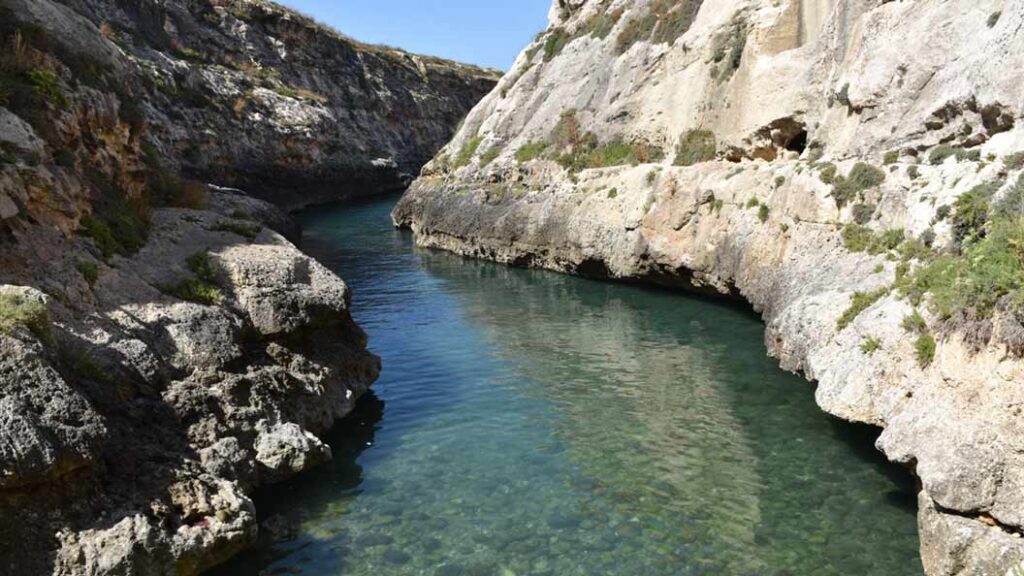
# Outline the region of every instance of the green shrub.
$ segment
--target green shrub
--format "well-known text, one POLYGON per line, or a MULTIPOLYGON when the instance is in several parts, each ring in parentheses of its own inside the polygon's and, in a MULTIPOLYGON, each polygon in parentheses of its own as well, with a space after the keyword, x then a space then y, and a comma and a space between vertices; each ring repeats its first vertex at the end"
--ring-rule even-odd
POLYGON ((607 196, 609 199, 613 199, 617 197, 618 196, 618 192, 617 188, 612 188, 612 189, 608 191, 607 196))
POLYGON ((3 292, 0 296, 0 334, 10 334, 19 327, 26 327, 39 337, 44 337, 49 332, 49 314, 45 305, 35 300, 24 298, 20 295, 3 292))
POLYGON ((852 296, 850 306, 842 315, 837 322, 837 330, 841 331, 848 327, 861 313, 890 293, 888 288, 882 288, 868 293, 858 291, 852 296))
POLYGON ((1005 168, 1012 170, 1016 170, 1024 168, 1024 151, 1006 155, 1003 160, 1005 168))
POLYGON ((633 45, 639 42, 648 40, 651 36, 658 22, 658 15, 652 12, 648 12, 640 16, 629 20, 626 25, 616 38, 616 50, 617 54, 622 54, 629 50, 633 45))
POLYGON ((1024 259, 1024 218, 1000 217, 990 223, 988 233, 982 237, 973 237, 963 243, 960 254, 939 254, 909 274, 897 287, 915 306, 927 297, 931 311, 941 318, 949 318, 961 311, 972 310, 974 316, 980 318, 990 317, 1000 302, 1008 297, 1017 302, 1024 302, 1024 259))
POLYGON ((873 204, 867 204, 861 203, 853 206, 852 211, 854 222, 860 225, 867 225, 873 218, 877 207, 873 204))
POLYGON ((660 149, 648 145, 644 143, 627 143, 617 139, 597 147, 589 152, 585 163, 587 168, 599 168, 622 165, 635 165, 660 160, 663 155, 660 149))
POLYGON ((776 187, 780 187, 784 185, 786 181, 785 177, 780 175, 776 177, 774 182, 775 182, 776 187))
POLYGON ((745 206, 747 209, 756 208, 760 206, 760 201, 755 197, 751 197, 747 202, 745 206))
POLYGON ((96 263, 83 261, 77 264, 77 268, 90 287, 95 285, 99 277, 99 268, 96 263))
POLYGON ((942 144, 932 149, 928 158, 930 164, 935 165, 939 165, 943 163, 950 157, 955 157, 958 162, 965 160, 976 161, 980 160, 980 150, 967 150, 962 147, 955 146, 948 144, 942 144))
POLYGON ((922 334, 926 333, 928 329, 927 324, 923 317, 918 310, 914 309, 912 313, 904 318, 901 324, 902 328, 907 332, 915 334, 922 334))
POLYGON ((692 129, 683 134, 676 150, 676 155, 673 163, 677 166, 689 166, 715 159, 717 146, 715 134, 711 131, 704 129, 692 129))
POLYGON ((820 166, 819 179, 826 184, 834 184, 838 169, 836 165, 832 163, 825 163, 820 166))
POLYGON ((213 287, 193 278, 189 278, 172 285, 162 287, 163 292, 181 300, 199 303, 207 305, 213 305, 218 303, 222 300, 223 296, 219 289, 213 287))
POLYGON ((657 178, 658 174, 656 170, 650 170, 645 177, 645 181, 648 186, 650 186, 654 184, 657 178))
POLYGON ((860 348, 863 353, 867 355, 872 355, 876 352, 881 349, 881 344, 880 340, 873 336, 865 339, 861 344, 860 348))
POLYGON ((875 167, 865 163, 857 163, 846 178, 837 178, 833 187, 832 196, 838 206, 842 207, 861 196, 865 191, 878 186, 885 182, 886 176, 885 172, 875 167))
POLYGON ((535 159, 539 157, 547 150, 550 145, 546 142, 538 141, 532 141, 524 144, 515 152, 515 159, 519 162, 524 163, 535 159))
POLYGON ((875 255, 897 249, 905 241, 905 234, 903 229, 890 229, 877 234, 870 229, 857 224, 849 224, 843 228, 842 234, 844 247, 851 252, 865 252, 875 255))
POLYGON ((569 109, 561 112, 559 120, 553 128, 549 138, 551 143, 558 151, 569 147, 575 147, 580 146, 583 142, 583 136, 580 123, 577 117, 577 111, 574 109, 569 109))
POLYGON ((204 250, 193 254, 186 259, 186 267, 200 280, 212 284, 217 282, 218 278, 217 270, 208 252, 204 250))
POLYGON ((59 79, 54 71, 46 68, 36 68, 28 72, 28 77, 37 97, 59 109, 66 108, 69 104, 68 100, 63 90, 60 85, 59 79))
POLYGON ((628 22, 616 39, 616 52, 621 55, 636 43, 645 41, 672 44, 690 28, 702 4, 702 0, 654 0, 648 7, 648 11, 628 22))
POLYGON ((485 152, 481 156, 481 167, 485 167, 495 160, 502 152, 502 148, 500 146, 491 148, 485 152))
POLYGON ((759 208, 758 214, 758 218, 760 222, 764 223, 769 219, 770 210, 767 205, 762 204, 759 208))
POLYGON ((916 180, 920 175, 920 171, 919 167, 915 165, 907 166, 906 172, 907 176, 913 180, 916 180))
POLYGON ((689 30, 693 23, 701 6, 703 0, 658 0, 652 4, 652 11, 658 15, 658 23, 651 37, 651 43, 657 43, 674 44, 675 41, 689 30))
POLYGON ((591 16, 587 21, 584 28, 584 34, 588 34, 597 39, 604 39, 609 35, 624 13, 622 8, 610 13, 604 11, 600 11, 591 16))
POLYGON ((807 151, 807 160, 812 166, 818 162, 824 156, 825 148, 819 141, 813 141, 808 144, 807 151))
POLYGON ((543 48, 545 62, 549 61, 559 55, 564 48, 573 38, 562 28, 556 28, 549 33, 545 40, 543 48))
POLYGON ((235 234, 243 237, 250 241, 255 240, 258 235, 262 230, 262 226, 249 222, 221 220, 211 228, 212 231, 227 232, 235 234))
POLYGON ((713 54, 712 59, 718 66, 716 77, 720 82, 730 78, 741 65, 747 38, 747 24, 744 18, 736 17, 731 23, 728 29, 721 32, 713 38, 712 43, 713 54))
POLYGON ((224 297, 216 285, 219 279, 217 269, 208 252, 204 250, 193 254, 186 259, 186 268, 195 276, 161 288, 164 292, 179 299, 209 305, 219 303, 224 297))
POLYGON ((145 198, 129 198, 125 192, 101 175, 91 173, 88 178, 98 192, 93 200, 93 213, 80 221, 83 234, 93 239, 105 258, 118 254, 127 256, 136 252, 144 246, 147 240, 149 225, 149 205, 145 198))
POLYGON ((919 336, 915 343, 915 347, 918 364, 921 368, 925 368, 929 366, 933 363, 935 356, 937 344, 933 336, 929 332, 919 336))
POLYGON ((95 244, 105 258, 109 258, 116 253, 121 253, 123 249, 114 237, 109 227, 104 221, 93 216, 87 216, 81 219, 80 224, 84 235, 92 239, 95 244))
POLYGON ((1000 198, 996 203, 994 209, 995 216, 1017 217, 1024 216, 1024 174, 1022 174, 1014 185, 1010 187, 1000 198))
POLYGON ((896 163, 899 159, 899 151, 893 150, 885 153, 883 161, 883 165, 891 165, 896 163))
POLYGON ((969 239, 982 237, 985 233, 985 226, 988 222, 991 209, 990 202, 1003 183, 997 180, 984 183, 976 186, 967 192, 960 195, 954 204, 954 211, 951 223, 955 242, 959 244, 969 239))
POLYGON ((456 169, 466 166, 471 162, 483 140, 482 136, 474 136, 465 143, 457 154, 452 167, 456 169))

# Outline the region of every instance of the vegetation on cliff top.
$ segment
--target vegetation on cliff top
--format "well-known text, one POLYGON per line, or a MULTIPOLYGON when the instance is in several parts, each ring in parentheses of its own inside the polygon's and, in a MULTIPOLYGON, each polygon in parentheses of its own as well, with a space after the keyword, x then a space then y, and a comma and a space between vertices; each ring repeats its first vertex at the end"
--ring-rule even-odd
POLYGON ((8 334, 20 327, 27 328, 37 335, 42 335, 46 333, 49 323, 49 315, 45 305, 35 300, 28 299, 14 293, 0 293, 0 334, 8 334))
POLYGON ((642 41, 647 41, 657 44, 672 44, 681 36, 687 32, 693 23, 704 0, 656 0, 649 5, 646 12, 631 19, 620 33, 616 39, 616 49, 619 54, 624 53, 635 44, 642 41))
POLYGON ((586 169, 601 168, 622 165, 635 165, 663 160, 664 154, 662 149, 643 140, 628 141, 621 137, 615 137, 603 143, 593 132, 583 132, 576 109, 563 111, 558 122, 545 140, 527 142, 518 148, 514 158, 519 162, 526 162, 540 158, 545 158, 556 162, 573 173, 586 169))

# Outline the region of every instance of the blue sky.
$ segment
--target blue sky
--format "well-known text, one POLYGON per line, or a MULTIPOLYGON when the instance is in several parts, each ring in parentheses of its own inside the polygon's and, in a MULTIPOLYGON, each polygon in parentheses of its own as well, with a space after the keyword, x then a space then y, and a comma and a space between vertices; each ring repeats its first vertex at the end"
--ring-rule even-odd
POLYGON ((392 45, 417 53, 427 54, 507 70, 519 52, 540 31, 544 29, 551 0, 278 0, 285 4, 317 19, 360 41, 392 45))

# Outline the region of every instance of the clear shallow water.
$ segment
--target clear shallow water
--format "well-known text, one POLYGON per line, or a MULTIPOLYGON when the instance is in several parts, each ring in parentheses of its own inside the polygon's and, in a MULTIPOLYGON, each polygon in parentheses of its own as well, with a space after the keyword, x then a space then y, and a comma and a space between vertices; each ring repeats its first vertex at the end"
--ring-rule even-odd
POLYGON ((330 437, 336 459, 310 474, 257 495, 257 505, 276 537, 216 572, 223 576, 263 574, 349 575, 886 575, 920 574, 912 480, 873 451, 874 431, 834 421, 815 407, 811 385, 780 370, 764 349, 761 323, 749 311, 669 292, 504 267, 416 249, 408 233, 391 230, 389 215, 393 200, 356 206, 318 209, 306 214, 304 248, 345 278, 354 289, 354 313, 383 361, 383 376, 357 410, 330 437))

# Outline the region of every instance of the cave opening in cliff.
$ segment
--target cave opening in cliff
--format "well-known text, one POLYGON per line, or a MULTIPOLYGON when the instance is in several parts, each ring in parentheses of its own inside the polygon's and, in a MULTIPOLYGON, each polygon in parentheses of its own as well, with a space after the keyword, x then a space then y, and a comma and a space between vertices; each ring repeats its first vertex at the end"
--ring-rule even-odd
POLYGON ((795 152, 802 155, 808 145, 808 134, 805 128, 798 132, 783 145, 787 150, 795 152))

